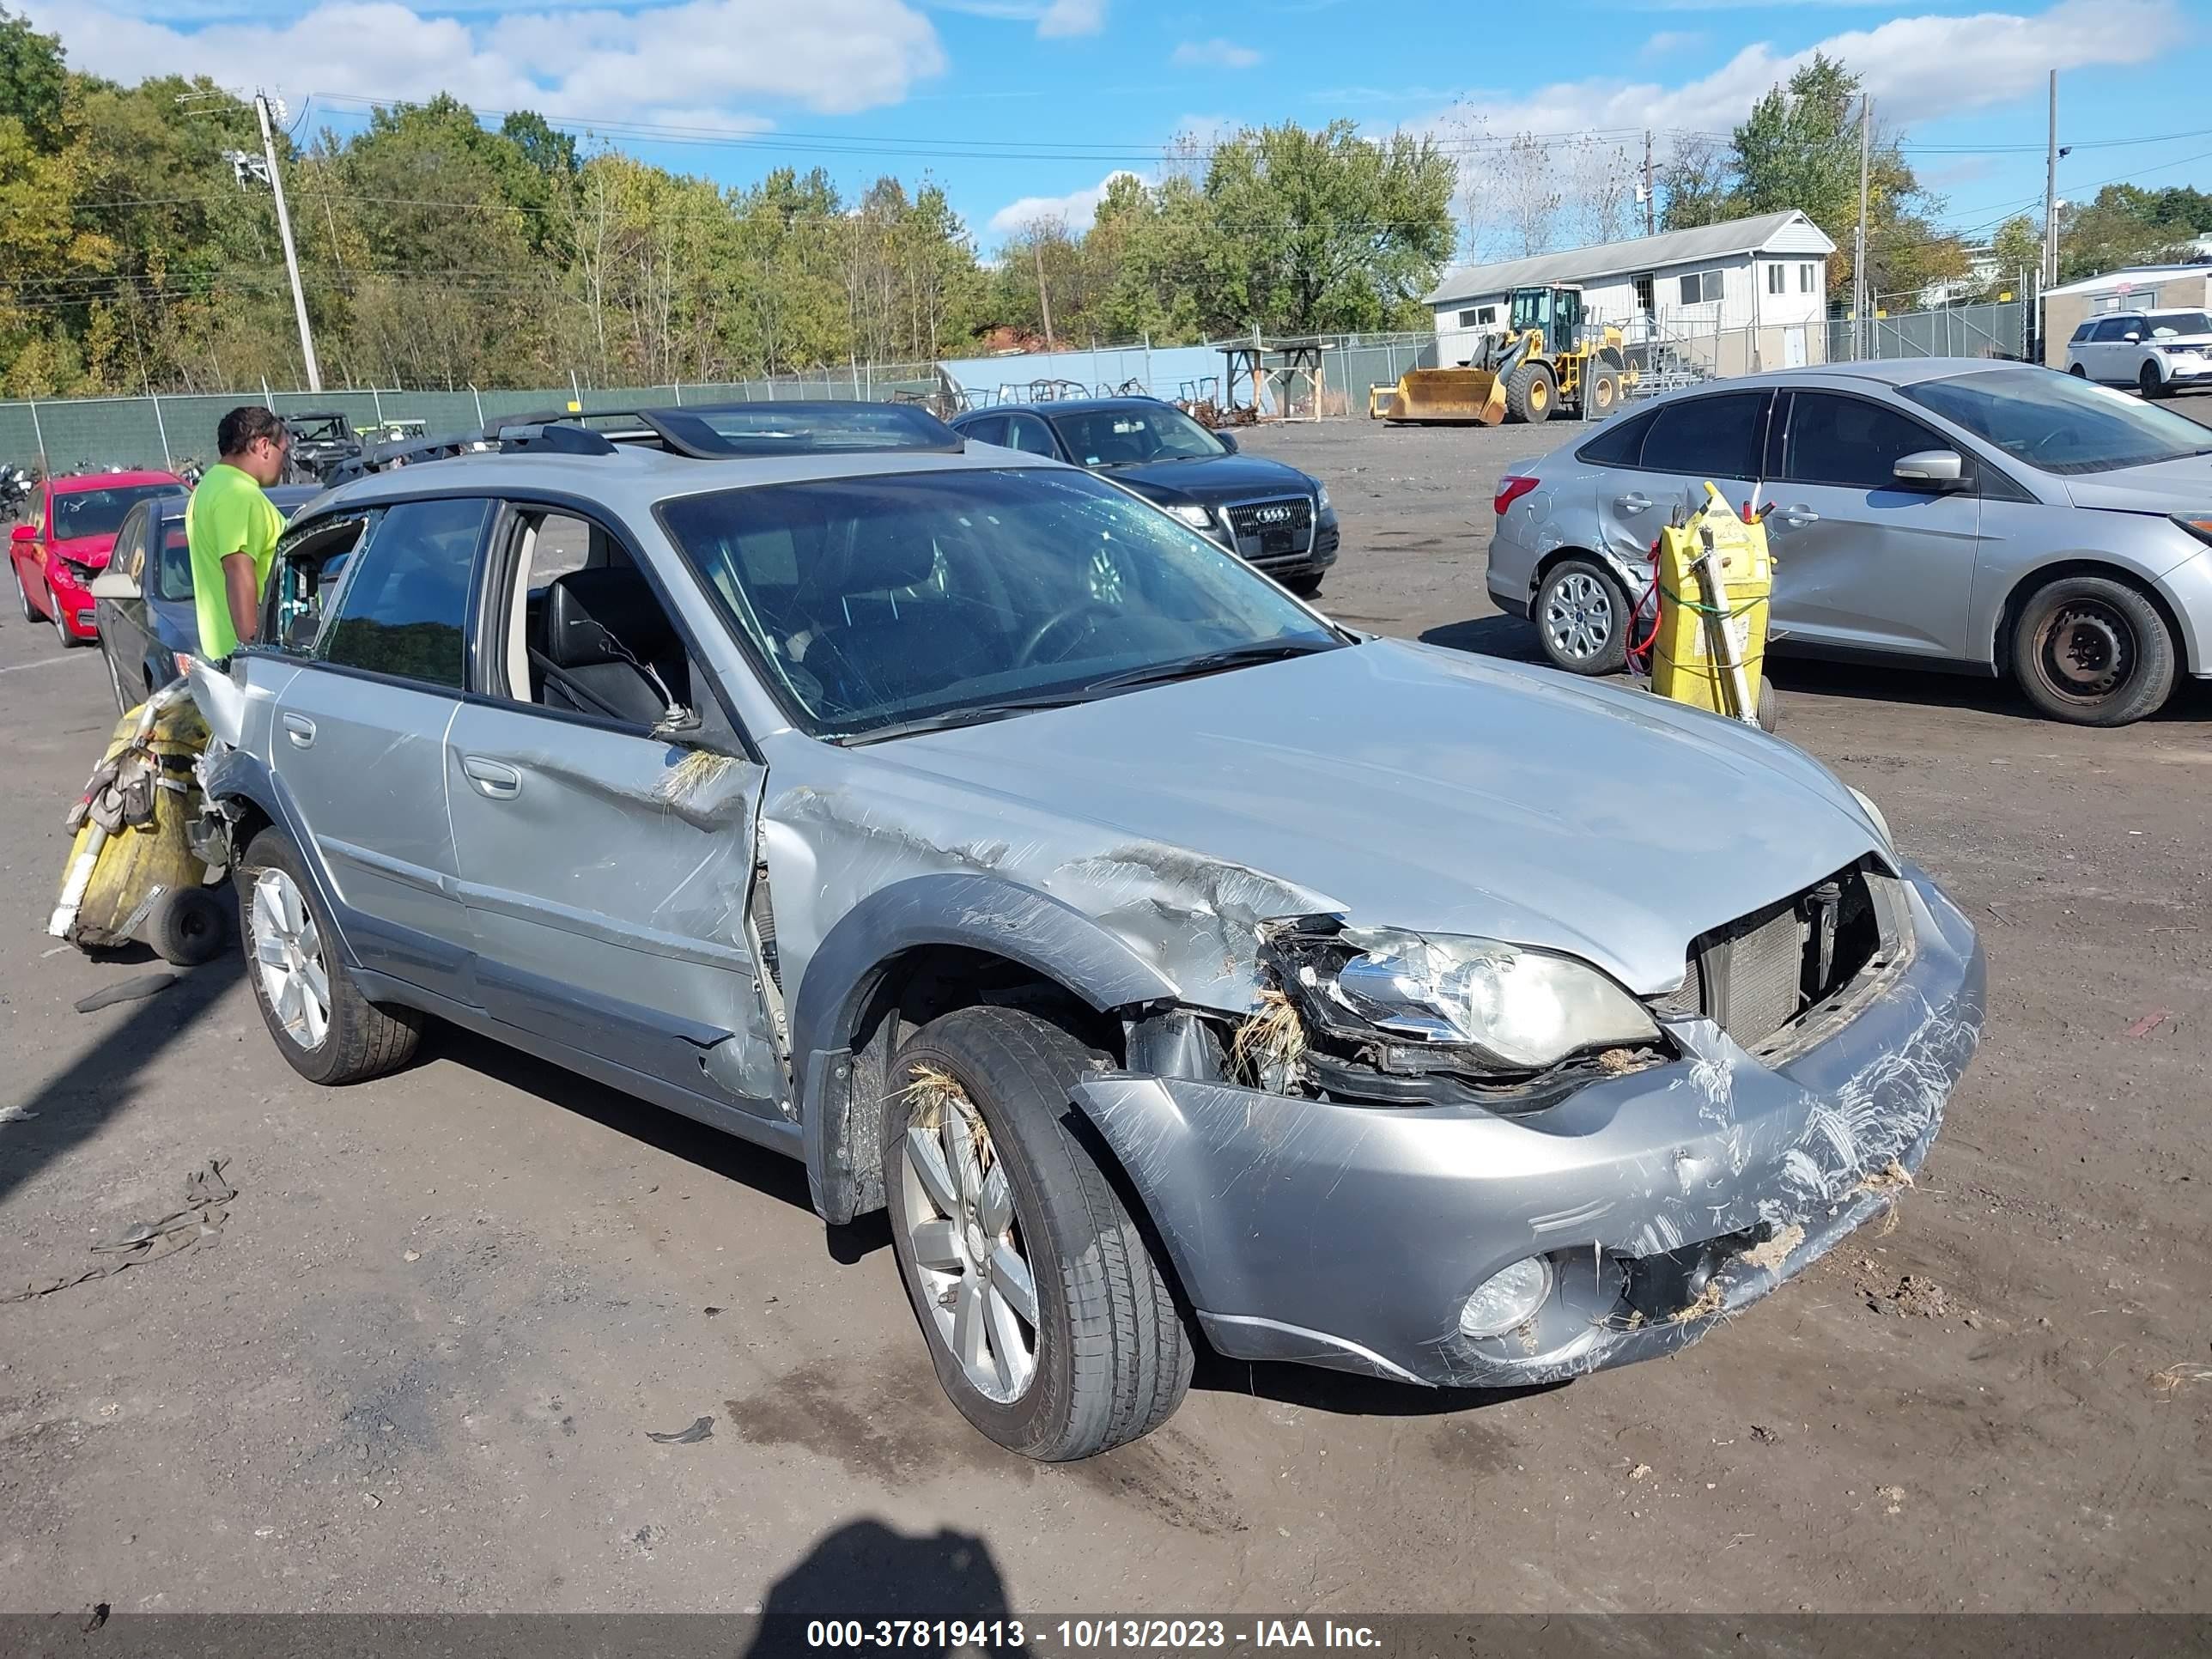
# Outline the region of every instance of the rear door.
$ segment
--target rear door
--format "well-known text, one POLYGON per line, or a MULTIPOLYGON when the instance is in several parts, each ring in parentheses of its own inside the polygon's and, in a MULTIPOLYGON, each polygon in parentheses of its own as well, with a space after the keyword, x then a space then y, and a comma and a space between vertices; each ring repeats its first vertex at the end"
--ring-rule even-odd
MULTIPOLYGON (((480 496, 392 503, 347 560, 345 572, 293 675, 276 694, 270 747, 271 769, 296 810, 343 910, 340 924, 363 966, 458 1001, 471 1002, 473 939, 461 900, 447 790, 445 741, 466 686, 465 627, 491 502, 480 496)), ((272 617, 295 601, 289 560, 269 600, 272 617)), ((307 630, 288 620, 291 654, 307 630)))
POLYGON ((764 768, 749 756, 667 602, 620 532, 566 508, 516 500, 503 513, 488 575, 474 695, 459 710, 448 734, 446 787, 485 1009, 512 1027, 599 1058, 724 1109, 779 1120, 787 1090, 750 912, 764 768), (680 742, 653 735, 662 689, 701 720, 680 742), (580 652, 574 645, 596 623, 616 639, 618 653, 580 652))
POLYGON ((2141 320, 2130 313, 2106 318, 2099 323, 2084 357, 2089 378, 2106 383, 2132 381, 2132 346, 2124 338, 2127 332, 2139 329, 2141 320))
POLYGON ((1766 524, 1774 559, 1772 626, 1778 634, 1807 642, 1940 658, 1961 658, 1980 526, 1981 500, 1972 483, 1954 491, 1909 486, 1893 477, 1895 461, 1917 451, 1956 449, 1951 440, 1889 404, 1855 394, 1802 388, 1783 392, 1776 414, 1779 456, 1766 524))
POLYGON ((1758 474, 1771 394, 1764 390, 1717 392, 1674 399, 1629 421, 1649 420, 1633 458, 1608 462, 1600 477, 1597 504, 1600 522, 1607 547, 1632 564, 1644 561, 1674 506, 1701 507, 1708 479, 1722 486, 1739 510, 1758 474))

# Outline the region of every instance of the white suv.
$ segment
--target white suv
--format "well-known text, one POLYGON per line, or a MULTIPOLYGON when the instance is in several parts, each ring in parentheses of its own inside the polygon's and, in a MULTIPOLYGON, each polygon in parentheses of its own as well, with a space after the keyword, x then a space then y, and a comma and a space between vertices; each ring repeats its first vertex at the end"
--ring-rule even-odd
POLYGON ((2107 384, 2134 386, 2148 398, 2212 382, 2212 319, 2203 309, 2113 313, 2088 319, 2080 325, 2069 341, 2067 368, 2070 374, 2107 384))

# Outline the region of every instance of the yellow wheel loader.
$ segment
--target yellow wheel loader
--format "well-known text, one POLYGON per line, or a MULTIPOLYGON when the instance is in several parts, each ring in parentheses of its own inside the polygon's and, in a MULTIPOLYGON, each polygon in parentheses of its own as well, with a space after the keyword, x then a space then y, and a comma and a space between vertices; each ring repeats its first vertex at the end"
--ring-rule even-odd
POLYGON ((1461 368, 1409 370, 1395 386, 1370 387, 1370 417, 1402 423, 1499 423, 1506 418, 1538 424, 1557 413, 1596 419, 1613 414, 1638 378, 1625 355, 1621 331, 1609 324, 1592 331, 1583 324, 1583 291, 1577 286, 1516 289, 1511 295, 1508 331, 1482 338, 1474 356, 1461 368))

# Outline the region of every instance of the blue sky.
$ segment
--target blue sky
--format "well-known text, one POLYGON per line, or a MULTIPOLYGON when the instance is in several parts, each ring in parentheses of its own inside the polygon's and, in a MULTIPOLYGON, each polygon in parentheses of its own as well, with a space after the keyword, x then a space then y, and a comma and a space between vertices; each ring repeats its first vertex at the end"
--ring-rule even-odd
MULTIPOLYGON (((2110 179, 2212 187, 2212 112, 2203 97, 2212 0, 2005 0, 1905 10, 1842 1, 1654 0, 1632 6, 1552 5, 1511 14, 1464 0, 330 0, 280 13, 245 0, 28 0, 40 27, 58 31, 76 66, 125 80, 173 68, 280 90, 312 125, 356 126, 368 102, 451 90, 484 111, 532 106, 663 165, 738 185, 777 165, 822 166, 853 191, 884 171, 942 182, 988 252, 1011 228, 1044 214, 1082 222, 1113 171, 1156 174, 1168 139, 1286 118, 1433 132, 1461 157, 1480 240, 1480 186, 1500 144, 1522 131, 1547 136, 1564 175, 1577 133, 1594 133, 1580 153, 1638 160, 1648 126, 1662 156, 1678 132, 1724 132, 1755 97, 1816 47, 1843 57, 1864 76, 1881 122, 1901 129, 1923 179, 1946 197, 1945 222, 1968 233, 2040 201, 2047 70, 2061 70, 2061 195, 2086 197, 2110 179)), ((1561 246, 1580 240, 1571 213, 1558 229, 1561 246)))

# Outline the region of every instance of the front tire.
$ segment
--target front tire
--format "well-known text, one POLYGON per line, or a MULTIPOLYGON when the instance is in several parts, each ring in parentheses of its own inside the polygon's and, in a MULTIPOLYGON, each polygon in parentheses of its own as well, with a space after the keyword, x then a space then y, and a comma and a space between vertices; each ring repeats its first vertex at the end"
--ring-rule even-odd
POLYGON ((1079 1460, 1137 1439, 1164 1421, 1184 1397, 1195 1357, 1170 1290, 1139 1228, 1097 1163, 1070 1129, 1069 1087, 1092 1067, 1093 1054, 1065 1030, 1025 1011, 978 1006, 946 1014, 922 1029, 896 1054, 884 1121, 883 1164, 897 1264, 943 1389, 969 1423, 1004 1448, 1045 1462, 1079 1460))
POLYGON ((1509 416, 1523 423, 1540 424, 1548 420, 1556 404, 1556 383, 1548 367, 1541 363, 1524 363, 1513 370, 1507 380, 1506 403, 1509 416))
POLYGON ((276 1047, 296 1072, 311 1081, 333 1086, 362 1081, 396 1070, 413 1058, 425 1018, 415 1010, 380 1007, 364 998, 331 949, 336 937, 315 899, 296 851, 284 833, 272 827, 256 835, 235 876, 248 979, 276 1047))
POLYGON ((2104 577, 2076 576, 2057 579, 2031 595, 2021 608, 2013 632, 2013 671, 2031 702, 2049 718, 2080 725, 2108 727, 2130 724, 2155 712, 2168 699, 2176 673, 2176 648, 2162 617, 2145 595, 2132 587, 2104 577))
POLYGON ((1604 368, 1594 368, 1588 381, 1589 391, 1585 406, 1586 417, 1592 419, 1603 419, 1613 413, 1620 404, 1622 384, 1616 372, 1604 368))
POLYGON ((1625 666, 1631 605, 1627 595, 1613 574, 1591 558, 1570 557, 1550 568, 1540 584, 1531 611, 1546 656, 1554 666, 1571 673, 1592 676, 1618 673, 1625 666))
POLYGON ((2146 361, 2140 368, 2137 380, 2139 394, 2147 401, 2155 400, 2164 397, 2166 390, 2154 364, 2146 361))
POLYGON ((1288 592, 1303 599, 1310 600, 1316 599, 1322 591, 1325 577, 1320 573, 1305 573, 1286 577, 1280 583, 1288 592))
POLYGON ((67 621, 64 608, 50 585, 47 589, 47 599, 51 610, 51 620, 61 646, 65 650, 72 649, 81 642, 73 633, 67 621))

